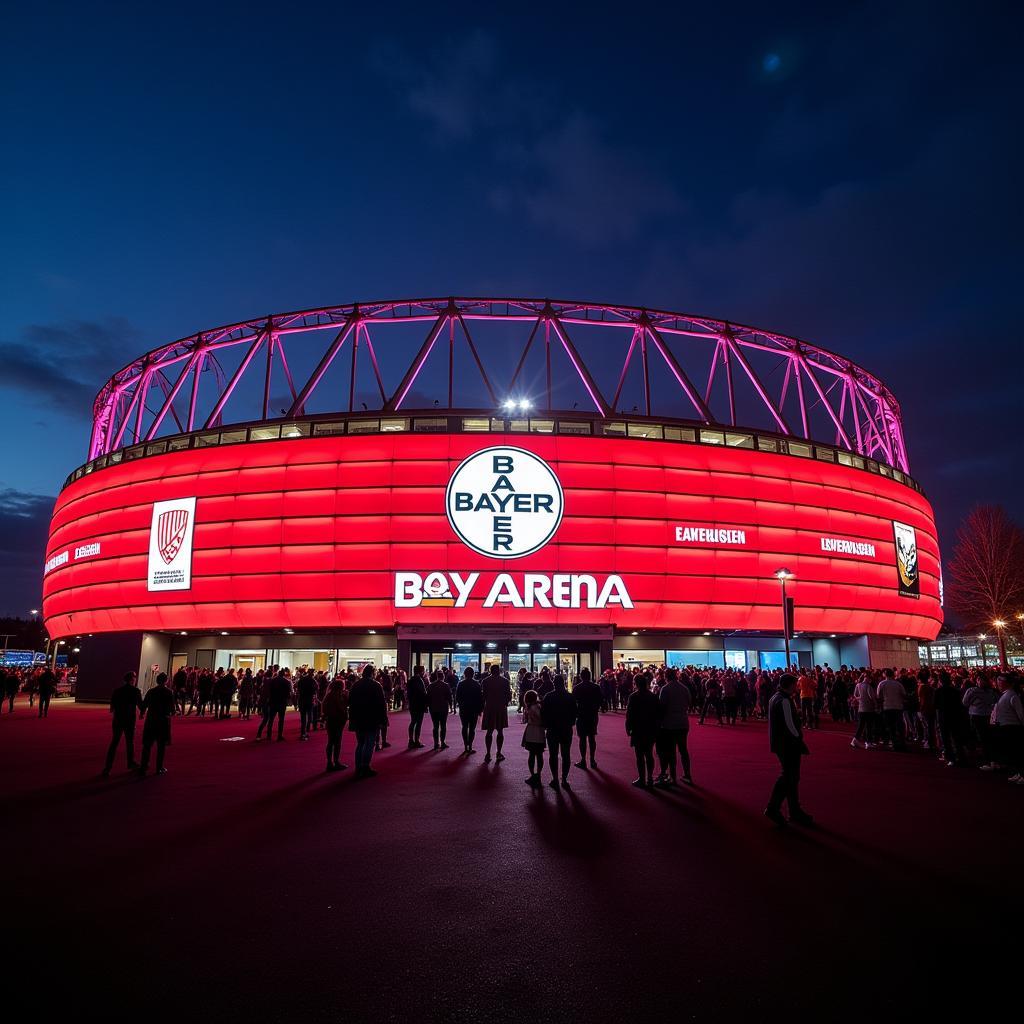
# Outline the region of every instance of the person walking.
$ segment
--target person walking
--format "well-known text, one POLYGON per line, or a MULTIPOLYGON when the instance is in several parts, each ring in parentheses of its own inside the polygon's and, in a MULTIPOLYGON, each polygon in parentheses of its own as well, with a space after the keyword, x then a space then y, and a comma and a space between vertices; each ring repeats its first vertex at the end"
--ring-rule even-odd
POLYGON ((477 723, 483 708, 483 695, 480 683, 476 680, 474 671, 471 667, 467 667, 464 672, 464 676, 458 685, 455 696, 462 725, 462 737, 464 746, 463 756, 468 757, 475 752, 473 745, 477 723))
POLYGON ((18 692, 20 683, 18 675, 12 671, 7 674, 3 682, 3 699, 5 699, 8 705, 8 713, 13 714, 15 700, 18 692))
POLYGON ((326 728, 327 736, 326 748, 327 772, 345 770, 348 766, 340 762, 344 731, 348 718, 348 696, 344 687, 344 681, 339 677, 330 682, 321 705, 321 709, 326 728))
POLYGON ((482 727, 485 732, 485 765, 491 761, 492 738, 496 730, 497 734, 495 763, 499 763, 505 759, 502 751, 504 735, 504 729, 508 727, 508 707, 512 699, 512 691, 508 678, 503 675, 499 664, 491 664, 490 670, 481 687, 483 704, 482 727))
POLYGON ((111 772, 120 740, 124 738, 128 770, 136 769, 138 766, 134 759, 134 743, 137 714, 143 710, 143 701, 137 686, 137 674, 130 670, 123 677, 123 683, 112 692, 109 708, 112 718, 112 738, 108 748, 102 776, 108 777, 111 772))
POLYGON ((769 747, 780 763, 781 773, 774 785, 764 815, 780 826, 786 826, 787 820, 782 814, 781 808, 783 801, 788 804, 789 822, 801 825, 810 825, 813 821, 812 817, 802 809, 799 798, 799 787, 801 758, 809 753, 803 738, 799 717, 793 699, 793 694, 797 684, 796 678, 790 672, 780 676, 778 689, 769 702, 769 747))
POLYGON ((635 755, 638 776, 631 785, 640 788, 653 788, 654 758, 653 749, 657 736, 661 707, 658 697, 650 692, 650 676, 644 671, 635 676, 635 689, 627 701, 625 728, 635 755))
POLYGON ((38 709, 38 717, 43 718, 48 717, 48 711, 51 699, 56 689, 57 680, 55 675, 51 670, 45 669, 37 681, 39 702, 38 709))
POLYGON ((542 721, 542 712, 539 697, 535 690, 531 689, 525 692, 523 696, 524 705, 523 716, 525 727, 522 739, 522 745, 528 752, 528 767, 531 775, 524 781, 532 788, 537 789, 542 787, 543 760, 546 738, 545 730, 542 721))
POLYGON ((427 689, 427 705, 432 723, 433 747, 435 751, 448 748, 446 741, 447 718, 451 710, 453 699, 451 688, 443 673, 436 671, 427 689))
POLYGON ((387 718, 387 701, 382 686, 375 678, 375 667, 370 663, 364 667, 361 677, 354 683, 349 693, 349 727, 356 735, 355 778, 360 779, 370 778, 379 774, 370 766, 379 733, 387 718))
POLYGON ((423 665, 416 665, 412 676, 408 681, 406 694, 410 718, 408 730, 408 749, 422 748, 424 744, 420 741, 420 737, 423 719, 428 707, 427 688, 423 665))
POLYGON ((580 671, 572 692, 572 696, 576 703, 576 727, 580 759, 575 763, 579 769, 587 770, 587 750, 589 746, 590 768, 596 769, 596 739, 600 714, 605 702, 600 686, 592 680, 590 669, 584 667, 580 671))
POLYGON ((145 776, 148 770, 151 748, 155 744, 157 749, 156 758, 156 774, 166 774, 164 763, 165 749, 171 739, 171 718, 175 714, 176 704, 173 693, 167 686, 167 673, 159 673, 156 678, 156 685, 147 692, 142 704, 142 713, 144 718, 141 762, 139 768, 140 775, 145 776))
POLYGON ((660 771, 655 785, 659 787, 677 786, 676 752, 678 751, 684 774, 684 781, 692 785, 691 764, 687 746, 690 699, 689 689, 679 678, 678 669, 668 668, 665 673, 665 681, 659 690, 658 697, 661 710, 656 741, 660 771))
POLYGON ((576 702, 566 688, 565 679, 559 672, 551 680, 552 690, 544 696, 541 706, 542 723, 545 727, 551 775, 550 786, 555 789, 559 789, 559 763, 561 759, 561 786, 570 790, 569 778, 572 736, 577 714, 576 702))
POLYGON ((798 687, 803 725, 809 729, 815 729, 819 726, 816 708, 816 703, 818 695, 818 683, 811 669, 801 672, 798 682, 798 687))

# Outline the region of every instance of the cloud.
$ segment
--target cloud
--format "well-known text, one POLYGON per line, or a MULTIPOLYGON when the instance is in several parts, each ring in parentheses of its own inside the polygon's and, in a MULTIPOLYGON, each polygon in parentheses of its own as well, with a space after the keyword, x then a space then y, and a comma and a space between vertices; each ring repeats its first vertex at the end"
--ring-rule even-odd
POLYGON ((378 47, 370 57, 371 68, 390 81, 406 107, 429 126, 440 143, 469 138, 485 121, 499 114, 492 103, 496 89, 497 49, 493 37, 481 30, 474 30, 456 39, 450 39, 423 61, 412 58, 395 46, 378 47))
POLYGON ((607 245, 636 238, 649 223, 683 214, 687 206, 649 148, 645 150, 611 140, 600 119, 580 109, 567 114, 552 85, 503 67, 495 40, 479 30, 443 47, 423 62, 394 48, 377 51, 370 63, 377 73, 391 80, 407 109, 422 122, 440 144, 472 141, 476 157, 483 157, 485 168, 477 173, 493 184, 485 190, 492 209, 510 218, 525 216, 531 224, 585 246, 607 245))
POLYGON ((41 596, 42 566, 44 561, 50 519, 55 498, 21 491, 0 485, 0 563, 5 569, 0 575, 0 614, 25 615, 30 608, 38 607, 41 596))
POLYGON ((688 208, 671 181, 651 160, 651 156, 607 140, 596 120, 578 112, 547 132, 507 152, 506 170, 518 169, 519 177, 493 190, 490 198, 496 209, 511 213, 524 212, 533 223, 586 245, 601 245, 630 240, 638 236, 647 224, 678 216, 688 208))
POLYGON ((0 342, 0 389, 17 392, 28 399, 38 399, 71 416, 89 418, 97 389, 94 380, 98 368, 100 376, 109 375, 140 352, 141 333, 124 318, 112 317, 101 321, 75 320, 47 324, 30 324, 23 328, 19 341, 0 342), (76 374, 68 368, 78 368, 82 373, 76 374))

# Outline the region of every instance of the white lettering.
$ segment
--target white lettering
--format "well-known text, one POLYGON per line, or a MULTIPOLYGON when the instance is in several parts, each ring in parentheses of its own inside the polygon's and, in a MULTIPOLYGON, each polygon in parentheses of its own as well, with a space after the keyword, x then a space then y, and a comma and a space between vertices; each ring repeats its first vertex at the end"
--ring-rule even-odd
POLYGON ((747 542, 745 531, 740 529, 726 529, 684 526, 675 526, 675 538, 677 542, 707 545, 727 545, 744 546, 747 542))
POLYGON ((867 542, 853 541, 838 538, 820 537, 821 550, 830 553, 848 554, 874 558, 876 554, 875 545, 867 542))
POLYGON ((48 573, 57 567, 66 564, 69 560, 69 551, 65 551, 48 559, 44 566, 44 575, 48 573))

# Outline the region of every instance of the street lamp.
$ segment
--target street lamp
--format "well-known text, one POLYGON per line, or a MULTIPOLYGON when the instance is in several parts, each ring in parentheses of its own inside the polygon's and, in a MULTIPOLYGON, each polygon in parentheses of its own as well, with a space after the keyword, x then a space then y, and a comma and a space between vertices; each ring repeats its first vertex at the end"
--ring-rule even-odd
POLYGON ((1006 620, 997 617, 992 624, 997 632, 997 638, 1001 669, 1005 670, 1007 667, 1007 661, 1005 647, 1005 641, 1003 631, 1007 624, 1006 620))
POLYGON ((986 666, 986 658, 984 641, 987 639, 987 634, 983 633, 978 634, 979 646, 981 652, 982 666, 983 670, 986 666))
POLYGON ((776 570, 774 574, 781 584, 784 641, 786 662, 786 670, 790 670, 791 664, 790 637, 790 622, 789 609, 786 592, 786 581, 793 578, 794 574, 787 568, 783 567, 776 570))

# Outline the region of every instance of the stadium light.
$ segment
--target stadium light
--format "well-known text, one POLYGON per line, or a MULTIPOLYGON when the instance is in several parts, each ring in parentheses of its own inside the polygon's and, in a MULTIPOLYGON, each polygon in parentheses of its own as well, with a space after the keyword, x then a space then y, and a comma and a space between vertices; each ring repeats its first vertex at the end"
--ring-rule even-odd
POLYGON ((516 400, 509 398, 504 403, 504 409, 507 411, 514 411, 516 407, 516 400))

